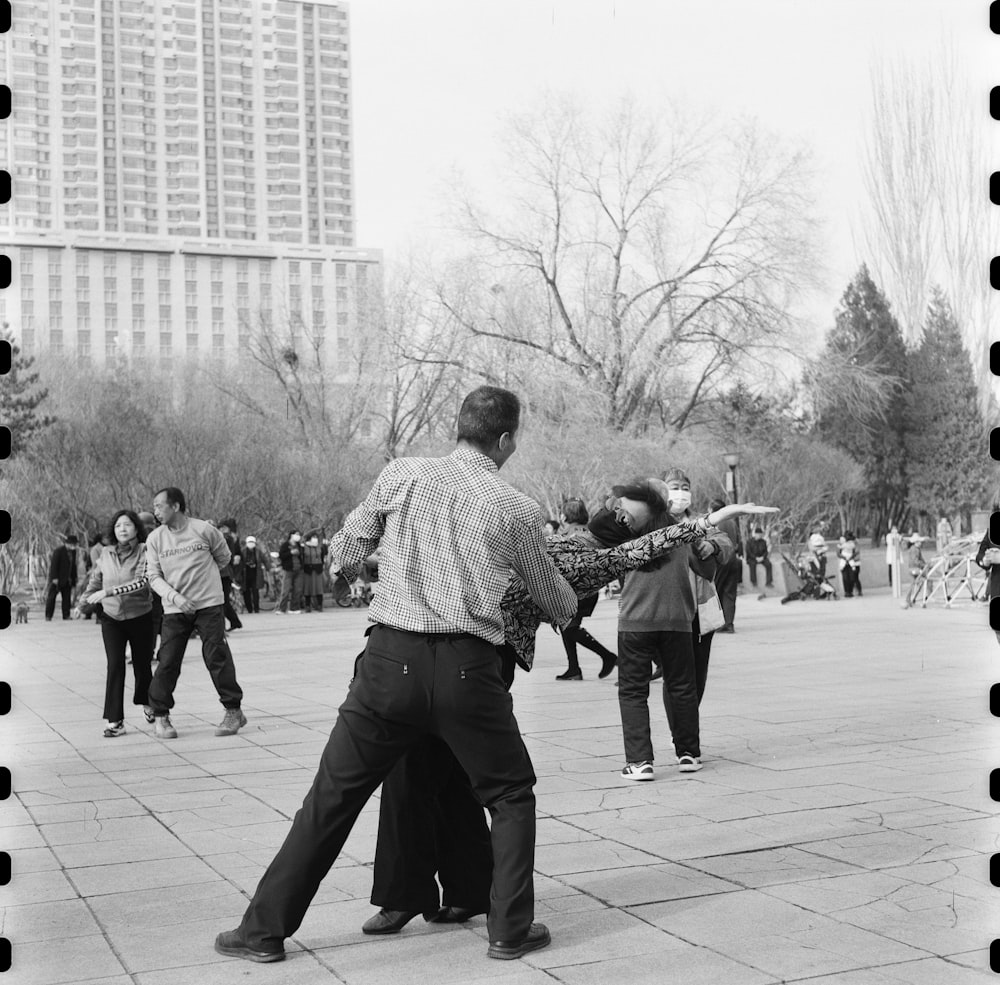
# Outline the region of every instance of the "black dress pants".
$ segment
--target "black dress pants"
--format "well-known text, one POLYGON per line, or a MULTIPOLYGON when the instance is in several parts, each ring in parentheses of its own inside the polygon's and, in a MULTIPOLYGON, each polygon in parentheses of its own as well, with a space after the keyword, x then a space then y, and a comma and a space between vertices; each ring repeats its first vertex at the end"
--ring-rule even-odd
POLYGON ((231 602, 232 578, 222 577, 222 583, 224 598, 224 616, 228 621, 231 628, 242 628, 242 623, 231 602))
POLYGON ((131 619, 117 620, 105 615, 101 622, 102 635, 107 657, 107 670, 104 709, 104 719, 110 722, 118 722, 124 719, 124 692, 126 676, 126 646, 130 646, 134 679, 133 705, 144 705, 148 704, 148 691, 151 680, 151 664, 155 642, 152 613, 147 613, 131 619))
POLYGON ((490 835, 483 806, 474 793, 469 778, 447 745, 436 736, 426 736, 407 752, 386 777, 382 789, 371 902, 384 909, 426 913, 436 911, 440 905, 465 908, 481 914, 489 911, 493 864, 490 835), (435 873, 440 881, 440 896, 435 873))
POLYGON ((45 620, 51 620, 54 614, 55 608, 55 603, 57 595, 61 595, 61 604, 62 618, 66 620, 70 619, 71 607, 71 598, 73 590, 73 586, 68 584, 56 586, 50 583, 46 594, 45 615, 45 620))
POLYGON ((718 566, 714 580, 723 612, 726 627, 732 627, 734 623, 737 596, 742 577, 742 561, 737 557, 733 557, 728 563, 718 566))
POLYGON ((251 570, 244 573, 244 580, 243 595, 246 611, 250 613, 260 613, 260 594, 256 579, 256 570, 251 570))
POLYGON ((161 643, 158 655, 158 665, 149 688, 149 702, 157 716, 167 715, 174 705, 173 695, 180 672, 187 644, 196 627, 202 641, 202 655, 223 706, 228 709, 240 709, 243 693, 237 682, 232 654, 224 636, 223 605, 216 605, 197 610, 194 614, 164 613, 161 630, 161 643))
POLYGON ((450 747, 492 818, 491 837, 494 861, 488 929, 490 939, 518 940, 528 932, 534 909, 533 874, 535 831, 534 772, 513 714, 512 701, 501 679, 496 646, 468 635, 420 635, 378 626, 371 631, 363 658, 321 758, 314 782, 283 844, 258 885, 240 926, 241 935, 252 947, 272 948, 296 932, 319 886, 339 854, 364 804, 403 754, 427 734, 437 736, 450 747))

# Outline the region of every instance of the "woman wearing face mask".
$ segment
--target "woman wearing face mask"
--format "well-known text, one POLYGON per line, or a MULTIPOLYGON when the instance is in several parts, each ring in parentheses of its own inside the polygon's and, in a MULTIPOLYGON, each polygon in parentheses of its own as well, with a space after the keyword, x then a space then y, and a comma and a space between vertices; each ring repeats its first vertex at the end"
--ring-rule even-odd
MULTIPOLYGON (((664 704, 680 772, 701 770, 699 703, 703 691, 711 642, 707 633, 705 646, 696 625, 697 609, 695 576, 712 581, 717 563, 734 553, 730 539, 716 530, 698 544, 682 547, 626 576, 619 609, 619 705, 622 723, 626 763, 620 775, 629 780, 653 780, 654 773, 648 702, 652 666, 662 668, 664 704), (700 687, 695 643, 699 644, 702 668, 700 687)), ((681 469, 672 469, 661 484, 649 479, 669 502, 669 517, 659 521, 662 527, 686 521, 691 505, 690 480, 681 469)))
POLYGON ((147 723, 154 722, 152 708, 147 704, 155 640, 150 593, 145 577, 145 528, 133 510, 119 510, 112 519, 109 528, 110 545, 105 548, 92 568, 86 588, 81 594, 82 603, 90 607, 102 602, 101 626, 107 661, 104 713, 104 737, 116 737, 125 733, 124 712, 124 692, 126 672, 126 644, 130 647, 135 686, 132 703, 143 706, 147 723))
POLYGON ((303 571, 302 593, 304 598, 304 607, 306 612, 314 611, 321 612, 322 608, 324 586, 323 581, 323 569, 324 549, 320 542, 318 533, 314 531, 309 534, 304 544, 302 553, 303 571))
POLYGON ((303 577, 303 561, 302 536, 299 530, 293 529, 286 540, 279 547, 279 560, 282 570, 282 585, 280 597, 274 611, 279 614, 289 613, 296 614, 301 613, 303 577))

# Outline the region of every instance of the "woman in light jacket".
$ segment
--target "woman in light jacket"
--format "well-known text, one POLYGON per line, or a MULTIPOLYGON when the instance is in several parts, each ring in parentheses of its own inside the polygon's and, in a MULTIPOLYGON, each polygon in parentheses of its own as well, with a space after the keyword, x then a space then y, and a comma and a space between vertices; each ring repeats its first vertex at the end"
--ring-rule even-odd
POLYGON ((86 588, 81 597, 88 607, 102 602, 101 626, 107 661, 107 670, 104 709, 105 727, 102 735, 109 738, 124 734, 124 694, 126 671, 126 645, 130 646, 135 685, 132 703, 143 706, 145 720, 151 724, 154 720, 148 697, 155 640, 150 594, 145 575, 145 528, 133 510, 119 510, 110 521, 109 532, 112 546, 106 547, 92 568, 86 588))

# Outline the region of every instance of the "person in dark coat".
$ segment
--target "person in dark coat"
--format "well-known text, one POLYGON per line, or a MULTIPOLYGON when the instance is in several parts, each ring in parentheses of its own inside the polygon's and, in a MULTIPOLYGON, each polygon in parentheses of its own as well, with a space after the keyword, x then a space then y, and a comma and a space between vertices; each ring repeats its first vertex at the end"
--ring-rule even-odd
POLYGON ((303 571, 302 554, 302 535, 298 529, 293 529, 286 540, 279 547, 279 560, 282 571, 281 593, 274 611, 278 614, 290 613, 297 614, 301 612, 303 571))
POLYGON ((303 545, 302 558, 303 571, 302 586, 302 593, 304 601, 304 612, 322 611, 324 584, 323 562, 325 555, 325 550, 320 540, 318 532, 314 531, 308 534, 303 545))
POLYGON ((260 590, 265 587, 267 572, 270 565, 270 558, 258 545, 255 536, 248 535, 241 553, 241 562, 243 583, 242 587, 245 605, 247 613, 260 613, 260 590))
POLYGON ((78 538, 72 534, 66 537, 65 543, 55 548, 51 555, 45 609, 45 619, 50 622, 54 616, 56 596, 61 596, 62 619, 67 620, 71 619, 71 607, 73 591, 78 579, 78 538))
MULTIPOLYGON (((992 542, 988 529, 980 544, 976 557, 977 564, 989 573, 989 579, 988 590, 991 603, 993 599, 1000 598, 1000 547, 992 542)), ((994 505, 994 511, 1000 510, 1000 505, 994 505)), ((995 632, 1000 642, 1000 631, 995 632)))
MULTIPOLYGON (((739 528, 735 520, 726 520, 718 527, 736 547, 736 553, 727 561, 718 565, 715 576, 715 584, 726 623, 717 631, 721 633, 735 633, 734 625, 737 593, 742 579, 742 543, 739 532, 739 528)), ((725 504, 717 498, 709 505, 712 510, 722 509, 725 504)))
POLYGON ((241 559, 239 542, 234 532, 236 528, 236 520, 228 519, 219 522, 218 527, 224 538, 231 554, 231 561, 221 573, 224 598, 224 615, 229 623, 229 632, 243 628, 242 623, 231 602, 231 592, 234 582, 239 583, 241 573, 240 568, 241 559))

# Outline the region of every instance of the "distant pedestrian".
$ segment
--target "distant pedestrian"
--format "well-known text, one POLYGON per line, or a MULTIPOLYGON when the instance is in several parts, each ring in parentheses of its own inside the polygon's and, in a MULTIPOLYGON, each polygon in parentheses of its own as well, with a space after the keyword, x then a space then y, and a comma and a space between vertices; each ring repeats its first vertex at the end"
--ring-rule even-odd
POLYGON ((838 547, 838 554, 845 598, 852 598, 856 592, 858 597, 862 597, 862 588, 860 576, 860 553, 853 531, 848 530, 844 533, 843 538, 838 547))
MULTIPOLYGON (((989 573, 988 592, 990 600, 1000 598, 1000 547, 992 542, 988 529, 982 539, 976 557, 977 564, 989 573)), ((1000 510, 1000 504, 994 504, 993 512, 1000 510)), ((997 640, 1000 641, 1000 631, 996 631, 997 640)))
POLYGON ((937 525, 937 538, 936 547, 938 553, 946 553, 948 547, 953 538, 953 527, 949 519, 945 516, 941 516, 937 525))
POLYGON ((886 551, 886 561, 888 569, 889 582, 890 588, 893 584, 893 569, 899 558, 902 539, 896 524, 893 524, 885 537, 886 551))
POLYGON ((104 738, 116 737, 125 733, 124 694, 126 671, 126 645, 130 651, 134 680, 133 704, 143 707, 146 720, 152 725, 154 718, 148 695, 151 678, 151 664, 155 643, 149 587, 145 572, 146 532, 138 516, 132 510, 119 510, 110 521, 109 531, 116 543, 103 551, 93 567, 80 601, 87 606, 102 605, 100 621, 107 662, 104 708, 104 738))
POLYGON ((302 561, 303 569, 302 584, 303 606, 305 612, 315 611, 320 612, 323 606, 324 580, 324 551, 320 541, 318 532, 309 532, 304 542, 302 552, 302 561))
POLYGON ((302 599, 303 567, 302 536, 298 529, 292 529, 285 541, 279 547, 278 555, 282 573, 281 593, 274 611, 280 614, 289 613, 296 614, 301 613, 302 599))
POLYGON ((224 603, 223 601, 225 619, 228 620, 228 631, 232 632, 243 628, 242 623, 232 603, 232 586, 239 583, 240 567, 241 560, 239 543, 236 533, 237 525, 235 520, 230 519, 219 520, 218 528, 225 540, 231 556, 230 562, 221 572, 224 603))
POLYGON ((246 611, 250 613, 260 613, 260 590, 265 587, 268 570, 270 566, 270 558, 257 543, 256 538, 252 535, 248 535, 245 540, 241 555, 242 561, 243 594, 246 611))
MULTIPOLYGON (((598 677, 602 679, 607 677, 617 664, 617 654, 606 647, 582 627, 582 620, 593 614, 600 593, 596 591, 578 600, 577 611, 573 618, 560 632, 567 657, 567 670, 555 678, 564 681, 583 679, 577 649, 578 644, 599 655, 603 661, 598 677)), ((581 499, 571 499, 564 504, 561 516, 562 537, 584 532, 589 519, 589 512, 581 499)))
POLYGON ((763 566, 766 580, 765 588, 773 588, 773 572, 769 554, 769 546, 762 527, 754 527, 751 536, 746 545, 746 557, 748 564, 750 581, 754 588, 758 588, 757 577, 757 566, 763 566))
MULTIPOLYGON (((741 542, 737 520, 727 519, 718 528, 727 536, 736 549, 735 553, 716 567, 714 581, 725 620, 724 625, 717 631, 721 633, 735 633, 735 624, 736 601, 742 577, 742 561, 739 553, 741 542)), ((722 509, 725 505, 721 499, 714 499, 709 508, 714 511, 722 509)))
POLYGON ((234 735, 247 721, 241 709, 243 693, 237 681, 233 657, 225 638, 221 571, 229 562, 230 552, 220 531, 205 521, 186 515, 186 501, 183 492, 175 487, 167 487, 157 492, 152 506, 161 525, 148 536, 146 548, 147 574, 151 588, 163 598, 164 616, 158 666, 149 689, 150 704, 154 712, 156 737, 168 739, 178 736, 168 716, 174 705, 173 695, 188 641, 196 629, 202 641, 202 656, 225 711, 224 718, 214 733, 218 736, 234 735))
POLYGON ((911 576, 915 578, 921 573, 926 564, 922 549, 922 545, 926 538, 919 534, 916 530, 912 530, 910 534, 904 539, 908 549, 908 562, 910 569, 911 576))
POLYGON ((808 542, 808 552, 806 558, 806 562, 812 570, 813 574, 820 582, 826 578, 827 558, 828 549, 823 533, 816 529, 810 536, 808 542))
POLYGON ((76 535, 71 534, 65 538, 65 542, 54 549, 51 556, 48 577, 48 584, 45 607, 45 621, 51 621, 54 614, 57 595, 61 597, 62 620, 69 620, 71 616, 73 590, 78 581, 78 539, 76 535))

